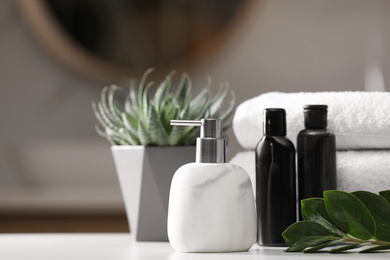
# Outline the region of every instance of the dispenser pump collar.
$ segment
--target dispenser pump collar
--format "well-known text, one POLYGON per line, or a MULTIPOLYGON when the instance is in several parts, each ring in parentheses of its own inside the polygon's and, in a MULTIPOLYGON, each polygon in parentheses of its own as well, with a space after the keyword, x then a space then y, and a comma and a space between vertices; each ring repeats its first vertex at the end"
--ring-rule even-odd
POLYGON ((223 120, 219 119, 201 119, 200 121, 192 120, 171 120, 171 125, 188 126, 201 126, 200 136, 197 140, 196 162, 205 163, 226 163, 226 141, 223 137, 223 120))

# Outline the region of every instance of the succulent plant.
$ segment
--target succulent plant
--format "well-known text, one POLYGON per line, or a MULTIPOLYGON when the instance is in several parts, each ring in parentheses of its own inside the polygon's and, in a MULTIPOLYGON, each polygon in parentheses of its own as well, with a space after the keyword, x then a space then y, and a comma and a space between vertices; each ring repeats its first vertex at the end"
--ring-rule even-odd
POLYGON ((167 146, 190 145, 194 144, 199 134, 199 129, 194 126, 183 127, 170 125, 170 120, 174 119, 179 120, 199 120, 203 118, 219 118, 224 120, 224 132, 231 126, 229 120, 234 111, 235 101, 235 96, 233 92, 229 91, 229 87, 227 83, 222 83, 220 88, 217 94, 213 96, 210 90, 211 82, 210 78, 207 85, 198 95, 193 98, 191 92, 191 78, 186 74, 182 74, 181 78, 176 91, 172 90, 172 79, 175 73, 173 72, 167 75, 157 87, 153 99, 150 98, 148 92, 155 82, 148 82, 147 77, 154 69, 147 69, 143 75, 139 83, 138 92, 135 88, 135 81, 131 81, 130 86, 130 90, 125 99, 121 104, 115 97, 115 93, 122 89, 115 85, 104 87, 101 93, 101 100, 97 105, 93 102, 92 107, 96 117, 104 129, 102 130, 96 125, 96 130, 98 134, 106 138, 113 145, 124 145, 167 146), (230 92, 231 98, 226 108, 224 108, 225 100, 230 92))

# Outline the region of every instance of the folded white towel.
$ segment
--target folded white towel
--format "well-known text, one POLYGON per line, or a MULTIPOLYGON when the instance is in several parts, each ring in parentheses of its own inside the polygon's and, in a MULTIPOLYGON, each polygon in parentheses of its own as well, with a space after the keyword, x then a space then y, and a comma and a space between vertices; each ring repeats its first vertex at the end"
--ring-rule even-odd
POLYGON ((238 141, 244 148, 249 150, 254 149, 263 135, 263 110, 266 108, 273 108, 277 107, 284 108, 287 114, 287 135, 294 144, 296 143, 296 137, 300 130, 304 129, 303 110, 303 106, 307 104, 324 104, 328 105, 328 128, 332 129, 336 135, 336 145, 337 149, 363 149, 390 148, 390 92, 328 92, 306 93, 290 93, 270 92, 251 99, 244 102, 237 107, 233 121, 233 130, 238 141))
MULTIPOLYGON (((337 151, 337 181, 338 189, 350 192, 358 190, 364 190, 376 193, 383 190, 390 190, 390 150, 377 150, 375 151, 337 151)), ((256 185, 255 179, 256 174, 255 169, 255 151, 244 151, 246 152, 241 152, 234 156, 230 162, 242 167, 248 172, 255 191, 256 185)))

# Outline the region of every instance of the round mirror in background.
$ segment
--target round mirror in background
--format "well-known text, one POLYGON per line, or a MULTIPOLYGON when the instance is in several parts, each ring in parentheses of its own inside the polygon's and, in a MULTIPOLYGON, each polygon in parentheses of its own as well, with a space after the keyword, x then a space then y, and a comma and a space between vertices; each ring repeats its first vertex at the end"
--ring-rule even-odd
POLYGON ((140 75, 146 69, 150 67, 156 67, 158 71, 164 74, 173 69, 188 70, 216 52, 229 37, 245 17, 246 11, 251 0, 116 0, 112 1, 100 0, 18 0, 19 7, 29 26, 43 46, 68 66, 89 77, 104 81, 111 81, 119 78, 140 75))

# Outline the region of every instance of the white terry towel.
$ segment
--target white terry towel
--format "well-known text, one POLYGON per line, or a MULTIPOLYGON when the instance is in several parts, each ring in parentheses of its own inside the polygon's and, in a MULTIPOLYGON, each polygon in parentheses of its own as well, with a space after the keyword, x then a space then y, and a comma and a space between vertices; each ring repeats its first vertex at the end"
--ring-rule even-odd
POLYGON ((241 104, 237 107, 233 121, 233 130, 238 141, 246 150, 253 150, 263 135, 263 110, 266 108, 285 108, 287 115, 287 136, 295 145, 298 132, 304 129, 303 108, 304 105, 313 104, 323 104, 328 105, 328 126, 336 135, 336 149, 377 149, 390 148, 390 92, 327 92, 305 93, 291 93, 269 92, 246 101, 241 104))
MULTIPOLYGON (((390 150, 373 150, 371 151, 365 150, 363 151, 336 151, 337 169, 337 180, 338 190, 343 190, 349 192, 360 190, 370 191, 376 193, 383 190, 390 190, 390 150)), ((244 151, 246 152, 241 152, 234 156, 230 162, 243 168, 247 171, 251 179, 254 190, 256 189, 255 175, 256 177, 255 162, 255 151, 244 151)))

